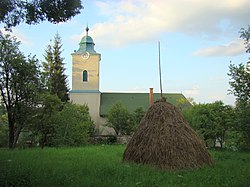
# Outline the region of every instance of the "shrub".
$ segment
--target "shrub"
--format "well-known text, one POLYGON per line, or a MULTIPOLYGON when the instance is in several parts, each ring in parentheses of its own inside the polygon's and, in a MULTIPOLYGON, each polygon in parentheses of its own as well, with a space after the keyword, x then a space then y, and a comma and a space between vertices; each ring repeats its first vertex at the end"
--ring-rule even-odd
POLYGON ((117 135, 120 135, 129 134, 132 132, 133 128, 133 120, 131 120, 131 116, 128 110, 124 107, 122 103, 115 103, 108 112, 107 120, 108 124, 106 124, 114 129, 117 135))
POLYGON ((86 144, 88 139, 89 135, 94 132, 94 124, 89 114, 89 110, 87 106, 85 105, 79 105, 70 103, 66 103, 63 109, 63 110, 54 116, 54 119, 52 119, 54 126, 54 133, 51 138, 51 145, 54 146, 77 146, 86 144))
POLYGON ((107 144, 113 144, 117 143, 117 136, 113 135, 111 135, 107 137, 107 144))
POLYGON ((0 143, 0 147, 7 147, 8 145, 8 123, 7 114, 5 113, 1 114, 3 112, 0 112, 0 143))

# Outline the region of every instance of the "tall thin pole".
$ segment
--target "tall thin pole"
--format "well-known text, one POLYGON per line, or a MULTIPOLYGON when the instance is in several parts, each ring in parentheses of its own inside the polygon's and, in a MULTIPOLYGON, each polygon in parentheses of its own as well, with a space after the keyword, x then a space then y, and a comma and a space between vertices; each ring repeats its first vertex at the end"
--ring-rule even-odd
POLYGON ((159 64, 159 72, 160 84, 161 98, 163 98, 162 93, 162 84, 161 71, 161 67, 160 54, 160 41, 158 41, 158 46, 159 58, 158 56, 159 64))

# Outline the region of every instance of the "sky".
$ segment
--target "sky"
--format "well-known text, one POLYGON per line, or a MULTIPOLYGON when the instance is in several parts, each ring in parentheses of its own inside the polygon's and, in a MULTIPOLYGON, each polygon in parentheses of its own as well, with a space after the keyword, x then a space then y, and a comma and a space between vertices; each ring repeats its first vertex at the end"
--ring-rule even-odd
MULTIPOLYGON (((62 40, 64 61, 70 88, 72 76, 72 66, 71 53, 78 49, 80 40, 85 34, 86 24, 89 28, 89 34, 95 42, 95 50, 101 54, 100 71, 100 92, 149 92, 149 88, 153 87, 155 92, 160 92, 158 57, 158 42, 160 42, 160 55, 162 75, 162 87, 164 93, 181 93, 187 98, 192 97, 196 103, 210 103, 220 100, 227 104, 234 105, 235 99, 233 95, 229 95, 229 67, 230 63, 237 65, 241 63, 246 64, 249 58, 245 51, 244 42, 239 38, 241 28, 247 28, 250 23, 250 0, 134 0, 84 0, 83 4, 84 8, 81 13, 66 23, 53 24, 46 22, 36 25, 21 24, 13 29, 12 33, 22 42, 20 49, 26 54, 36 55, 40 62, 44 61, 44 52, 47 46, 58 32, 62 40)), ((0 24, 0 30, 4 33, 3 24, 0 24)))

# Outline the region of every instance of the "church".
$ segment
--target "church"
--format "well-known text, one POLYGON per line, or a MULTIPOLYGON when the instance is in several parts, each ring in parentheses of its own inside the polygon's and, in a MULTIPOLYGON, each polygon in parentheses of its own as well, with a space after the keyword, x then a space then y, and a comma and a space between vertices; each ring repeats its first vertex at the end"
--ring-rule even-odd
MULTIPOLYGON (((91 117, 95 124, 98 131, 106 123, 105 117, 108 111, 115 103, 120 102, 131 112, 140 107, 141 107, 146 111, 153 102, 161 97, 159 93, 153 93, 153 89, 151 87, 149 93, 127 93, 105 92, 101 92, 99 88, 100 79, 99 78, 101 55, 100 53, 96 52, 94 48, 95 44, 92 38, 88 35, 89 29, 87 26, 85 36, 83 36, 79 44, 79 49, 74 51, 71 55, 72 55, 72 89, 70 92, 70 99, 73 103, 80 104, 84 104, 88 105, 91 117)), ((191 105, 182 93, 163 93, 163 95, 167 100, 169 102, 177 106, 181 104, 183 108, 192 106, 191 105)))

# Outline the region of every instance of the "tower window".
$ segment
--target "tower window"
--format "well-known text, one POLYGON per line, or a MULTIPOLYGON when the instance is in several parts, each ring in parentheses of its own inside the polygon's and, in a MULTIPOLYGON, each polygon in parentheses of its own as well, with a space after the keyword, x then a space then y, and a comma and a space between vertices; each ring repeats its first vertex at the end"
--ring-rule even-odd
POLYGON ((88 73, 85 69, 83 72, 83 82, 87 82, 88 80, 88 73))

